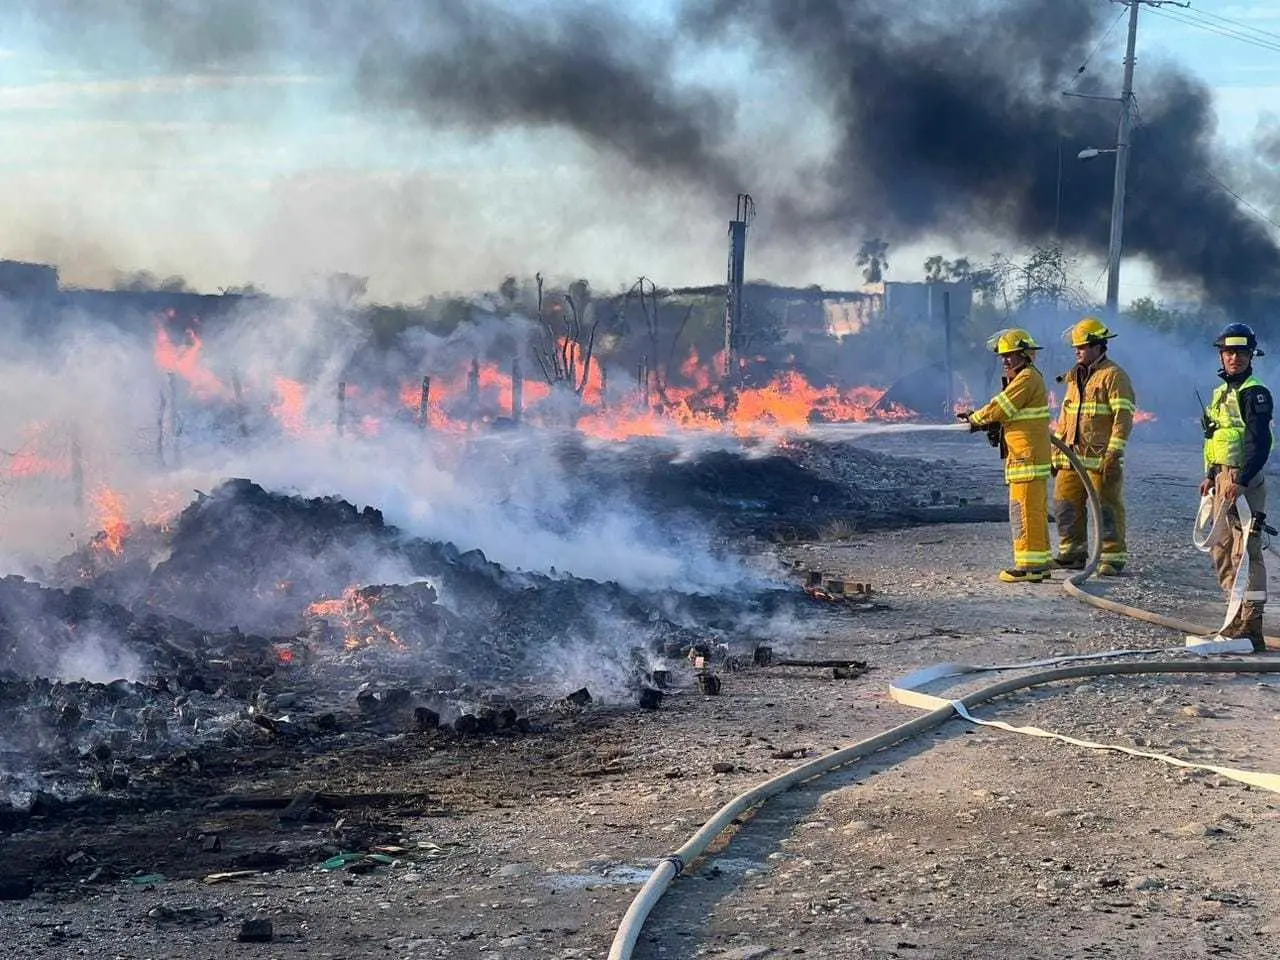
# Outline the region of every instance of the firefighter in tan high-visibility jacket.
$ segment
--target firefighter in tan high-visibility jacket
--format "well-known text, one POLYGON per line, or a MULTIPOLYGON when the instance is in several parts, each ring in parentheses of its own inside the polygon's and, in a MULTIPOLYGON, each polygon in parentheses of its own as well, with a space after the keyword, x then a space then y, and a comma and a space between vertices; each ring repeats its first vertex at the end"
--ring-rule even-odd
POLYGON ((1048 521, 1047 487, 1051 469, 1050 415, 1046 385, 1041 374, 1034 364, 1034 352, 1040 349, 1026 330, 1014 328, 1000 331, 987 341, 987 347, 1000 356, 1003 367, 1004 389, 979 410, 958 415, 968 422, 972 431, 999 429, 998 440, 993 432, 993 442, 999 442, 1005 463, 1005 479, 1010 491, 1010 520, 1013 545, 1013 567, 1000 572, 999 577, 1004 582, 1040 582, 1048 578, 1051 558, 1048 521))
MULTIPOLYGON (((1107 342, 1116 336, 1096 317, 1086 317, 1065 331, 1062 339, 1075 349, 1076 364, 1056 380, 1065 385, 1065 394, 1059 414, 1056 436, 1080 458, 1098 495, 1101 507, 1101 554, 1097 573, 1108 577, 1122 571, 1127 561, 1125 510, 1123 499, 1123 458, 1131 432, 1136 408, 1134 391, 1128 374, 1107 356, 1107 342)), ((1053 450, 1056 477, 1054 503, 1060 543, 1054 565, 1069 569, 1083 569, 1088 559, 1087 516, 1088 492, 1081 477, 1072 469, 1062 452, 1053 450)))
POLYGON ((1246 642, 1223 652, 1263 652, 1267 649, 1263 629, 1263 616, 1268 594, 1262 535, 1267 526, 1265 468, 1273 446, 1272 425, 1275 405, 1270 390, 1254 375, 1252 360, 1263 355, 1252 327, 1240 322, 1226 325, 1214 342, 1219 352, 1221 385, 1215 390, 1203 415, 1205 477, 1200 488, 1201 496, 1212 496, 1214 523, 1209 536, 1209 549, 1221 586, 1230 599, 1245 560, 1248 564, 1240 606, 1218 634, 1218 640, 1236 639, 1246 642), (1238 504, 1242 497, 1253 519, 1246 531, 1238 504))

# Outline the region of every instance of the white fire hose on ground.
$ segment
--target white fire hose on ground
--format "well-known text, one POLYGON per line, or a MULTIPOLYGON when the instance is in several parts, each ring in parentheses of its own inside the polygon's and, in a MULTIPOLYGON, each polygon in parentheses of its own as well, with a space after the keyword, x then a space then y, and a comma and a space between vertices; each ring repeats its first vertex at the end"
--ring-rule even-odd
MULTIPOLYGON (((728 801, 677 850, 661 858, 625 912, 608 952, 608 960, 630 960, 647 917, 670 885, 737 818, 776 795, 806 781, 934 729, 954 717, 1029 735, 1051 737, 1094 749, 1119 750, 1137 756, 1209 770, 1280 794, 1280 776, 1193 764, 1172 757, 1064 737, 1034 728, 1020 728, 972 717, 969 709, 1004 695, 1047 683, 1096 676, 1171 673, 1280 673, 1280 660, 1221 660, 1141 661, 1064 664, 1075 661, 1167 652, 1163 649, 1109 651, 1028 663, 985 666, 939 664, 906 677, 889 688, 894 700, 925 709, 929 712, 869 738, 847 746, 771 778, 728 801), (1032 673, 1000 680, 955 700, 920 693, 916 687, 933 680, 981 672, 990 672, 1048 666, 1032 673)), ((1090 527, 1089 557, 1084 569, 1070 576, 1063 590, 1090 605, 1188 634, 1188 643, 1213 637, 1215 630, 1090 594, 1080 586, 1097 569, 1101 551, 1101 504, 1082 462, 1054 436, 1053 441, 1081 477, 1087 492, 1090 527)), ((1251 515, 1242 497, 1239 505, 1246 536, 1251 526, 1251 515)), ((1237 575, 1231 596, 1247 579, 1247 548, 1240 562, 1246 578, 1237 575)), ((1229 604, 1227 624, 1235 612, 1229 604)), ((1199 519, 1195 538, 1200 548, 1199 519)))

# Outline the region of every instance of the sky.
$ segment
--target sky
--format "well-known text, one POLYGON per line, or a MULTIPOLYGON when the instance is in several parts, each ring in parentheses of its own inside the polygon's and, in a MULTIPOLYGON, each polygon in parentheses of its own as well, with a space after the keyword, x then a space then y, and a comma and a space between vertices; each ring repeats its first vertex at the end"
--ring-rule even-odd
MULTIPOLYGON (((770 199, 820 154, 830 129, 818 111, 798 110, 797 89, 766 69, 754 69, 727 44, 686 51, 674 69, 690 82, 733 86, 741 95, 737 129, 755 159, 752 179, 711 196, 602 152, 600 145, 553 124, 446 122, 360 95, 338 47, 327 57, 284 40, 263 56, 210 58, 204 36, 183 35, 181 17, 146 32, 104 11, 142 0, 8 0, 0 17, 0 160, 0 257, 55 263, 66 283, 100 287, 134 271, 181 278, 205 292, 251 283, 283 296, 304 293, 337 271, 369 276, 371 297, 409 302, 430 294, 494 288, 506 274, 590 278, 598 288, 620 287, 642 273, 667 286, 721 282, 726 264, 725 228, 737 188, 752 193, 761 212, 749 244, 748 276, 786 284, 850 288, 861 282, 853 258, 859 239, 771 234, 770 199)), ((1280 104, 1280 8, 1273 0, 1199 0, 1190 19, 1173 7, 1142 12, 1137 69, 1141 104, 1144 71, 1162 60, 1172 60, 1210 85, 1218 118, 1216 142, 1226 154, 1247 149, 1268 104, 1280 104)), ((917 280, 926 255, 1017 252, 1016 244, 976 226, 972 236, 927 238, 893 248, 889 279, 917 280)), ((1115 26, 1087 64, 1084 76, 1118 89, 1124 29, 1122 5, 1115 4, 1115 26)), ((1176 294, 1138 261, 1125 263, 1120 298, 1176 294)), ((675 17, 675 0, 649 0, 618 7, 652 25, 675 17)), ((251 0, 174 0, 175 8, 235 9, 251 0)), ((1087 260, 1081 271, 1090 288, 1102 292, 1100 265, 1087 260)), ((519 8, 572 6, 574 0, 530 0, 519 8)), ((1233 183, 1227 162, 1221 178, 1249 201, 1247 184, 1233 183)), ((233 25, 215 39, 231 49, 238 38, 233 25)), ((1063 203, 1070 204, 1070 170, 1063 184, 1063 203)), ((376 63, 383 51, 362 52, 376 63)))

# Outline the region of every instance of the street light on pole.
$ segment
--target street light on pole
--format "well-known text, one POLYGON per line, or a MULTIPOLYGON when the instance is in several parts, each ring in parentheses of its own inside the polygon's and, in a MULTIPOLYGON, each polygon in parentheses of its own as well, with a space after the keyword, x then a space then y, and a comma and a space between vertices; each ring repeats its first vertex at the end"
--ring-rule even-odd
MULTIPOLYGON (((1116 154, 1108 251, 1106 311, 1109 323, 1114 323, 1118 315, 1118 292, 1123 226, 1126 181, 1133 117, 1133 81, 1139 12, 1142 6, 1160 7, 1165 5, 1190 7, 1190 0, 1111 0, 1128 6, 1128 31, 1122 90, 1119 98, 1120 114, 1115 149, 1087 148, 1079 152, 1078 158, 1082 160, 1090 159, 1104 153, 1116 154)), ((1116 100, 1114 98, 1063 91, 1063 95, 1099 100, 1116 100)))
POLYGON ((1133 84, 1139 11, 1143 3, 1138 0, 1128 0, 1129 22, 1117 138, 1115 152, 1116 156, 1108 253, 1108 272, 1106 306, 1108 323, 1114 324, 1118 317, 1118 293, 1126 182, 1132 124, 1133 84))

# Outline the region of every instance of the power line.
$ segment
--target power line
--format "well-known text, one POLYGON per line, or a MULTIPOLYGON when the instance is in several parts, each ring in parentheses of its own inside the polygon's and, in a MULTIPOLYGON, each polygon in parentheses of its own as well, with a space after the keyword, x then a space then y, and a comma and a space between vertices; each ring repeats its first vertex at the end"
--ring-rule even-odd
MULTIPOLYGON (((1280 224, 1256 206, 1244 198, 1204 166, 1195 169, 1259 218, 1280 231, 1280 224)), ((1135 95, 1133 102, 1135 117, 1135 127, 1145 127, 1138 99, 1135 95)))
POLYGON ((1233 39, 1272 52, 1280 52, 1280 41, 1272 41, 1252 36, 1187 15, 1182 11, 1168 11, 1161 9, 1153 9, 1152 13, 1168 20, 1188 26, 1194 27, 1224 38, 1233 39))
POLYGON ((1203 29, 1265 49, 1280 49, 1280 36, 1271 36, 1264 33, 1254 33, 1215 22, 1198 11, 1186 10, 1188 11, 1168 11, 1169 15, 1174 18, 1181 18, 1186 22, 1196 25, 1203 29))
POLYGON ((1280 232, 1280 224, 1254 205, 1242 197, 1206 168, 1200 168, 1201 173, 1256 216, 1270 225, 1280 232))
POLYGON ((1083 74, 1091 61, 1101 48, 1118 23, 1126 16, 1127 10, 1123 8, 1099 39, 1091 51, 1085 58, 1078 68, 1069 86, 1074 86, 1083 74))
POLYGON ((1268 31, 1250 24, 1201 9, 1187 11, 1201 19, 1215 20, 1227 25, 1238 28, 1245 32, 1250 32, 1280 42, 1280 32, 1268 31))

